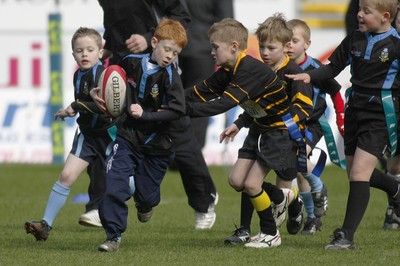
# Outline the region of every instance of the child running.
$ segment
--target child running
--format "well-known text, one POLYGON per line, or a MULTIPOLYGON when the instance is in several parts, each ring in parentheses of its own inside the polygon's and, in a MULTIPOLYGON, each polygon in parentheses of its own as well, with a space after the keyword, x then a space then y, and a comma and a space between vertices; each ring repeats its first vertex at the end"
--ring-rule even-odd
MULTIPOLYGON (((137 217, 140 222, 145 223, 149 221, 153 214, 153 208, 160 203, 160 186, 170 162, 174 155, 173 144, 168 133, 170 121, 181 118, 185 111, 183 87, 177 70, 173 65, 174 61, 187 43, 186 31, 180 22, 170 19, 163 19, 159 23, 151 40, 153 50, 151 54, 127 55, 121 63, 126 72, 128 85, 126 117, 118 129, 113 151, 107 162, 107 169, 106 190, 99 208, 99 213, 106 235, 106 240, 98 247, 98 251, 105 252, 113 252, 118 251, 121 241, 122 233, 127 229, 128 207, 126 202, 133 196, 137 210, 137 217)), ((95 93, 98 88, 91 94, 99 105, 105 104, 95 93)))
MULTIPOLYGON (((312 99, 313 95, 312 87, 310 85, 288 79, 284 74, 291 73, 302 73, 301 68, 293 61, 289 57, 286 52, 289 47, 292 36, 292 32, 287 23, 282 13, 276 13, 260 24, 256 31, 256 35, 259 43, 260 56, 263 62, 274 71, 282 82, 288 96, 293 106, 293 110, 301 128, 305 129, 306 120, 313 111, 312 99)), ((267 182, 263 182, 263 187, 270 197, 273 204, 273 212, 276 223, 278 227, 286 220, 286 214, 288 209, 289 217, 287 221, 287 229, 290 234, 296 234, 301 230, 303 223, 303 203, 295 188, 292 188, 292 180, 296 179, 297 167, 283 171, 276 170, 277 178, 276 185, 283 190, 271 189, 267 182)), ((240 227, 235 230, 233 235, 224 240, 225 244, 237 244, 250 241, 250 235, 251 221, 254 209, 246 193, 242 193, 241 202, 240 222, 240 227)), ((244 116, 240 116, 234 124, 243 124, 239 121, 244 116)))
MULTIPOLYGON (((339 132, 343 137, 344 133, 344 102, 340 92, 341 86, 335 79, 327 79, 320 82, 312 82, 314 93, 313 102, 314 106, 314 110, 310 117, 306 122, 307 128, 306 132, 307 152, 309 155, 323 135, 327 143, 336 141, 332 138, 333 134, 324 134, 323 125, 325 130, 331 131, 328 123, 325 123, 326 119, 324 113, 327 107, 325 96, 329 93, 333 103, 336 115, 336 121, 339 132)), ((300 193, 305 205, 307 217, 304 227, 301 234, 314 235, 317 231, 322 229, 322 222, 321 218, 325 213, 328 205, 327 188, 320 178, 322 172, 326 161, 322 159, 321 163, 314 164, 308 160, 309 168, 309 172, 302 174, 298 174, 298 182, 300 193)), ((288 51, 288 55, 304 70, 309 70, 321 67, 321 63, 307 54, 307 50, 310 46, 311 42, 310 38, 311 34, 310 29, 304 21, 298 19, 289 20, 287 25, 291 28, 293 35, 288 51)), ((337 145, 327 145, 329 151, 337 145)), ((338 154, 335 149, 333 154, 338 154)))
MULTIPOLYGON (((272 69, 258 60, 246 54, 248 31, 239 21, 228 18, 212 25, 208 33, 212 49, 211 53, 215 62, 220 68, 207 79, 192 88, 186 89, 187 114, 194 117, 209 116, 223 113, 236 106, 239 105, 246 111, 241 115, 245 118, 241 120, 250 125, 249 133, 239 153, 238 158, 229 176, 229 184, 238 192, 246 191, 260 219, 260 232, 244 245, 253 248, 269 248, 281 245, 281 238, 273 216, 270 197, 262 187, 263 180, 270 170, 285 171, 296 168, 297 158, 297 146, 290 136, 289 130, 300 133, 297 125, 298 117, 294 115, 289 98, 283 85, 272 69)), ((220 140, 232 140, 243 125, 234 124, 222 134, 220 140)))
POLYGON ((74 34, 72 38, 72 46, 73 56, 79 67, 74 76, 74 89, 75 101, 71 103, 67 108, 61 109, 54 115, 55 119, 59 118, 63 120, 67 117, 72 117, 80 113, 77 122, 79 126, 79 130, 74 139, 71 151, 67 158, 63 169, 57 181, 52 188, 42 220, 38 221, 29 221, 25 223, 25 229, 27 233, 33 234, 37 241, 46 241, 49 236, 54 221, 59 212, 64 205, 70 193, 70 188, 75 182, 79 176, 88 166, 96 161, 100 156, 102 161, 105 161, 107 155, 111 152, 112 142, 115 138, 116 126, 118 119, 113 120, 100 109, 98 108, 89 93, 97 84, 99 78, 104 69, 100 61, 103 52, 101 35, 97 31, 93 29, 81 27, 74 34))
MULTIPOLYGON (((319 68, 300 74, 287 76, 296 80, 302 80, 307 83, 311 81, 324 80, 337 76, 347 65, 351 66, 351 79, 352 87, 348 93, 349 97, 345 114, 345 133, 344 138, 346 161, 346 168, 350 183, 346 212, 342 226, 334 231, 332 242, 324 247, 328 250, 338 250, 355 249, 354 236, 367 208, 370 196, 370 182, 371 176, 379 160, 389 148, 391 155, 396 153, 397 146, 398 114, 398 90, 400 86, 399 71, 400 49, 400 41, 398 33, 391 25, 397 11, 398 5, 397 0, 360 0, 360 8, 357 16, 359 24, 359 30, 354 31, 345 37, 329 58, 330 63, 319 68)), ((400 195, 398 183, 392 178, 380 181, 382 189, 386 191, 393 202, 394 211, 398 216, 400 213, 400 195)))

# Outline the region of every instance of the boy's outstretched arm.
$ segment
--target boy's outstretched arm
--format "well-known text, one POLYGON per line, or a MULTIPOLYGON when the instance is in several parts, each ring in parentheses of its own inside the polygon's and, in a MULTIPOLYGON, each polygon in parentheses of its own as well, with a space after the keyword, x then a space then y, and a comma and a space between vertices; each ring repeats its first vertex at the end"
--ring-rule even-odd
POLYGON ((301 80, 305 83, 310 83, 311 81, 310 75, 306 73, 302 73, 298 74, 286 74, 285 76, 296 81, 301 80))

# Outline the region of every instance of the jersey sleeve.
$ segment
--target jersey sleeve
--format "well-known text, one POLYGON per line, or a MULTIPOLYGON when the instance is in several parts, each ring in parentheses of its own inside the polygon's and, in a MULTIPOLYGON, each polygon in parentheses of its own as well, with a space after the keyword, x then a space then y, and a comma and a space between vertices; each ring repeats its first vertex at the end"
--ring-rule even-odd
MULTIPOLYGON (((307 118, 312 114, 313 110, 313 88, 311 84, 307 84, 302 81, 295 81, 286 77, 287 76, 283 75, 283 80, 287 85, 289 91, 288 93, 290 96, 290 100, 292 104, 294 113, 298 118, 294 120, 304 124, 307 118)), ((285 69, 286 74, 296 74, 302 72, 301 68, 294 64, 289 64, 285 69)))
POLYGON ((329 59, 330 63, 326 65, 321 65, 321 67, 306 72, 310 75, 312 81, 318 81, 330 79, 335 77, 344 69, 350 64, 349 55, 349 40, 351 39, 351 35, 345 38, 333 52, 329 59))

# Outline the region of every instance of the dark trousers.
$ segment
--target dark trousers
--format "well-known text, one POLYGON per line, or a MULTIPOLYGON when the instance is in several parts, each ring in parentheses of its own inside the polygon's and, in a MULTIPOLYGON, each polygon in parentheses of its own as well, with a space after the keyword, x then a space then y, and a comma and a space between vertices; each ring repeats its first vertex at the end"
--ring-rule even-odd
POLYGON ((213 202, 216 192, 215 186, 210 174, 197 140, 194 135, 193 129, 191 126, 191 120, 187 115, 178 120, 172 121, 170 129, 170 135, 175 145, 175 163, 180 173, 185 191, 187 195, 189 205, 196 211, 205 213, 208 209, 209 205, 213 202))
POLYGON ((99 215, 107 235, 107 239, 112 239, 120 236, 127 229, 128 207, 126 203, 132 196, 129 184, 130 176, 134 176, 136 189, 133 195, 136 207, 146 209, 157 206, 160 201, 160 186, 164 177, 173 154, 160 156, 152 156, 146 155, 137 150, 128 142, 122 138, 117 137, 114 148, 114 152, 107 162, 107 167, 106 190, 100 203, 99 208, 99 215))
MULTIPOLYGON (((216 192, 216 188, 212 179, 205 161, 200 147, 197 140, 194 136, 194 132, 191 126, 191 121, 189 117, 185 116, 178 120, 171 122, 170 135, 175 145, 175 163, 180 173, 185 192, 188 198, 188 203, 196 212, 207 212, 209 205, 213 202, 216 192)), ((86 206, 86 211, 96 209, 104 191, 104 179, 97 177, 103 175, 103 166, 96 164, 91 166, 89 192, 90 201, 86 206)))
POLYGON ((99 203, 101 200, 105 190, 105 169, 104 162, 102 158, 98 157, 96 161, 88 166, 87 171, 88 176, 89 174, 90 181, 88 189, 89 201, 85 207, 87 212, 93 210, 98 209, 99 203))
MULTIPOLYGON (((197 84, 201 82, 205 79, 212 75, 215 69, 215 64, 212 58, 209 53, 205 54, 197 54, 196 52, 190 53, 189 52, 179 57, 179 65, 182 71, 181 78, 184 88, 188 88, 197 84)), ((209 117, 201 117, 199 118, 192 118, 191 123, 194 130, 193 133, 197 140, 201 150, 205 145, 206 136, 209 117)))

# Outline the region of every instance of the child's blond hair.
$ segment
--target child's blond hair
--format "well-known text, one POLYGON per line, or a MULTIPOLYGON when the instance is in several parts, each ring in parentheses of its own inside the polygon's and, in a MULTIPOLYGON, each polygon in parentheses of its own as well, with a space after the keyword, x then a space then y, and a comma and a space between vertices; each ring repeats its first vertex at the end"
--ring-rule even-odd
POLYGON ((365 1, 374 6, 375 9, 381 12, 389 12, 390 14, 390 21, 392 22, 395 18, 396 13, 398 9, 398 4, 399 6, 398 0, 365 0, 365 1))
POLYGON ((287 24, 289 28, 293 31, 294 28, 301 28, 302 30, 302 32, 303 38, 306 42, 311 40, 311 31, 308 25, 305 21, 298 19, 293 19, 289 21, 288 20, 287 24))
POLYGON ((248 34, 248 30, 243 24, 236 20, 231 18, 226 18, 222 20, 213 24, 208 31, 208 35, 210 38, 213 37, 222 42, 230 44, 235 41, 239 44, 239 49, 243 50, 247 49, 248 34))
POLYGON ((185 28, 182 25, 179 21, 171 19, 165 18, 163 18, 159 23, 155 31, 154 36, 158 41, 165 40, 172 40, 176 42, 181 48, 185 47, 187 43, 187 36, 185 28))
POLYGON ((281 42, 284 46, 291 41, 293 35, 292 30, 288 27, 286 19, 282 13, 275 13, 274 15, 266 19, 263 23, 259 24, 259 26, 256 31, 256 35, 259 42, 264 42, 267 40, 281 42))
POLYGON ((75 43, 78 38, 85 37, 89 37, 94 39, 99 49, 102 49, 102 38, 99 32, 93 28, 81 27, 77 29, 72 38, 71 43, 72 49, 74 52, 75 44, 75 43))

